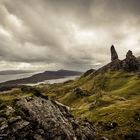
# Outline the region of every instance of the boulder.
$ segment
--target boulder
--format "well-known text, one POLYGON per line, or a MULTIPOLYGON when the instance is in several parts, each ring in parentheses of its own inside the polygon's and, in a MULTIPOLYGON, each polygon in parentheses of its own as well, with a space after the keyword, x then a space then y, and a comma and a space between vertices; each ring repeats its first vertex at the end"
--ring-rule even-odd
POLYGON ((83 90, 79 87, 75 88, 73 91, 77 96, 81 97, 85 96, 89 96, 89 95, 88 91, 84 90, 83 90))
POLYGON ((21 139, 28 140, 26 139, 45 140, 94 140, 95 138, 95 131, 93 125, 89 122, 75 119, 70 113, 67 107, 57 102, 42 98, 43 97, 33 97, 29 101, 29 97, 25 98, 23 98, 16 101, 14 107, 15 112, 13 112, 9 115, 13 116, 10 118, 7 117, 7 120, 8 124, 3 124, 0 128, 0 134, 6 134, 5 138, 6 140, 17 139, 21 139), (14 117, 16 113, 17 117, 14 117))

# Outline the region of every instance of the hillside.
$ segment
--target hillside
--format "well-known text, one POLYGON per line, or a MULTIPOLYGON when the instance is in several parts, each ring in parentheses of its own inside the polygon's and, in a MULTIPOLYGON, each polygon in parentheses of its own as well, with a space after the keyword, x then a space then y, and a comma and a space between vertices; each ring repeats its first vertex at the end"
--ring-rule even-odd
POLYGON ((85 74, 75 81, 70 83, 57 84, 49 86, 41 86, 35 87, 39 90, 44 93, 52 99, 57 100, 62 103, 66 105, 71 107, 71 111, 74 116, 85 119, 85 118, 94 123, 97 131, 97 135, 100 137, 105 137, 112 140, 121 140, 125 139, 126 140, 131 139, 129 140, 136 139, 134 140, 140 139, 140 104, 139 99, 140 101, 140 89, 139 64, 134 56, 129 51, 126 56, 126 59, 122 60, 119 60, 118 57, 110 63, 106 65, 100 69, 96 71, 89 71, 85 74))
MULTIPOLYGON (((35 113, 35 119, 37 117, 42 118, 39 111, 38 116, 34 109, 34 105, 37 110, 42 103, 42 101, 39 101, 38 102, 38 98, 42 98, 48 101, 43 101, 43 102, 48 102, 52 101, 51 106, 54 104, 54 100, 58 104, 66 107, 67 109, 64 111, 59 108, 57 110, 63 111, 62 115, 64 115, 69 121, 69 114, 66 110, 68 109, 73 116, 78 119, 87 121, 85 126, 91 129, 84 128, 80 126, 83 130, 79 130, 79 124, 78 122, 77 125, 74 123, 72 128, 76 128, 81 132, 86 129, 87 131, 84 131, 85 136, 79 135, 85 140, 86 140, 85 135, 88 134, 89 138, 86 138, 93 140, 94 138, 98 140, 140 140, 140 90, 140 76, 139 74, 140 70, 140 66, 139 62, 132 52, 128 51, 124 60, 119 60, 118 55, 113 45, 111 48, 111 62, 96 71, 92 70, 93 69, 89 70, 85 73, 79 78, 74 81, 68 81, 63 83, 53 84, 39 85, 32 87, 27 86, 23 86, 17 89, 13 89, 12 91, 0 94, 1 107, 2 111, 5 106, 13 106, 15 109, 15 102, 19 101, 25 108, 20 106, 19 111, 25 110, 31 116, 31 112, 30 108, 32 108, 35 113), (91 136, 91 133, 94 133, 94 136, 91 136), (35 102, 38 104, 40 105, 36 105, 35 102), (22 100, 25 98, 24 102, 22 100)), ((55 131, 52 127, 48 130, 55 134, 55 131)), ((46 111, 44 109, 42 116, 43 118, 46 111)), ((70 129, 70 133, 74 130, 70 129)), ((26 114, 23 112, 23 116, 26 114)), ((75 136, 76 134, 77 140, 77 130, 75 136)), ((39 120, 36 122, 40 122, 40 119, 39 120)), ((25 120, 27 119, 25 116, 25 120)), ((30 118, 28 121, 30 122, 30 118)), ((69 123, 71 124, 71 120, 69 123)), ((56 123, 52 123, 55 124, 56 127, 56 123)), ((47 111, 50 112, 50 110, 47 111)))

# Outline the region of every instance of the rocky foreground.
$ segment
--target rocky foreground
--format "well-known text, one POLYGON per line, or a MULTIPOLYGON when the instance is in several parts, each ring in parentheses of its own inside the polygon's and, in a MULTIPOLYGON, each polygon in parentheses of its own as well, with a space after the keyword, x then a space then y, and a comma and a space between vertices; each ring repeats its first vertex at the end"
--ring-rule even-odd
POLYGON ((92 125, 87 121, 79 121, 75 119, 74 118, 69 112, 67 107, 62 105, 57 102, 46 99, 44 99, 40 97, 28 97, 16 100, 13 106, 3 107, 3 110, 1 110, 1 114, 3 114, 0 118, 1 125, 0 129, 1 139, 12 140, 24 140, 30 139, 37 140, 94 140, 94 129, 92 125))

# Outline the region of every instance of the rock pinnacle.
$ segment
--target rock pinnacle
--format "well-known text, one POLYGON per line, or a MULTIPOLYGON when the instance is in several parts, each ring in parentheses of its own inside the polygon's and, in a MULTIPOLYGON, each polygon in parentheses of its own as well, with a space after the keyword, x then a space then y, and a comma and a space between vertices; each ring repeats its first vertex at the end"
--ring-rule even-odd
POLYGON ((111 48, 111 61, 117 60, 118 59, 118 55, 115 49, 114 45, 112 45, 111 48))

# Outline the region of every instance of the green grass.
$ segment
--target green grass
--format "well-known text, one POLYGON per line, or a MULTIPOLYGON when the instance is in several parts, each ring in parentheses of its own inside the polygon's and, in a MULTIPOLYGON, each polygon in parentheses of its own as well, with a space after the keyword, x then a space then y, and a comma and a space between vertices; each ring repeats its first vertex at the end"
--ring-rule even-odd
MULTIPOLYGON (((140 122, 135 120, 136 114, 140 114, 140 79, 136 74, 132 73, 128 73, 120 71, 109 71, 105 73, 101 73, 97 75, 92 75, 92 74, 85 77, 82 77, 77 80, 73 83, 66 85, 68 84, 62 85, 64 84, 52 86, 47 90, 46 95, 51 95, 51 92, 53 95, 58 101, 71 107, 71 112, 72 112, 74 116, 85 119, 85 118, 93 122, 98 129, 98 135, 101 136, 105 136, 111 139, 121 140, 124 139, 124 135, 126 135, 132 133, 136 133, 138 129, 139 131, 140 126, 140 122), (104 124, 111 122, 115 122, 119 125, 116 128, 108 131, 105 131, 99 127, 102 125, 98 125, 102 122, 104 124), (74 87, 79 87, 84 90, 87 90, 90 94, 90 96, 84 97, 80 97, 76 95, 73 91, 74 87), (91 105, 95 102, 96 101, 95 105, 91 105)), ((137 116, 140 117, 140 115, 137 116)))
POLYGON ((23 92, 19 89, 12 89, 11 91, 3 92, 5 93, 0 93, 0 105, 6 106, 11 105, 13 104, 15 99, 22 98, 23 97, 32 96, 32 93, 30 93, 24 92, 26 93, 23 92))
MULTIPOLYGON (((58 100, 60 102, 71 107, 71 113, 76 117, 80 118, 87 119, 94 123, 95 127, 97 128, 97 132, 99 136, 105 136, 110 139, 116 140, 120 140, 124 139, 124 136, 132 133, 136 135, 139 130, 140 126, 140 120, 139 122, 140 116, 140 78, 136 74, 132 73, 128 73, 120 71, 109 71, 95 75, 91 74, 84 77, 83 76, 75 81, 66 83, 47 85, 40 85, 33 88, 35 88, 45 95, 49 96, 50 99, 58 100), (81 89, 89 92, 89 96, 80 96, 73 92, 76 87, 80 87, 81 89), (110 122, 115 122, 119 125, 113 129, 109 130, 104 130, 103 127, 110 122)), ((7 94, 0 94, 0 100, 2 103, 0 107, 4 107, 4 105, 10 103, 16 98, 24 97, 33 95, 33 93, 28 90, 24 92, 18 89, 12 91, 7 94)))

